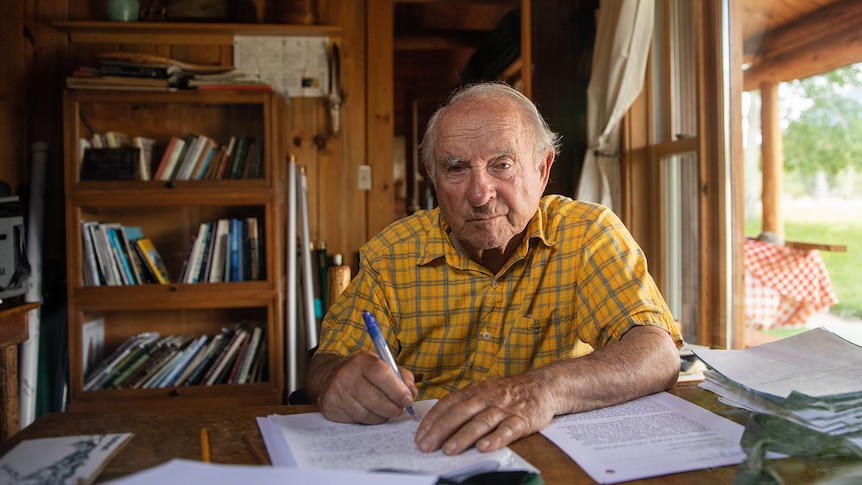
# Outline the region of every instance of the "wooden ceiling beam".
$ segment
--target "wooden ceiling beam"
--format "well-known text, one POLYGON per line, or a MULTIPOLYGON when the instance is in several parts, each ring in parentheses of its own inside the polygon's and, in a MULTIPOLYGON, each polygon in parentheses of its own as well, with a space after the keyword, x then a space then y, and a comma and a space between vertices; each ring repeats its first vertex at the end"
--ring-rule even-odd
POLYGON ((766 33, 759 38, 746 41, 745 46, 746 57, 751 63, 744 75, 744 91, 758 90, 760 83, 776 83, 799 79, 826 72, 851 64, 862 61, 862 3, 855 0, 844 0, 818 10, 800 20, 766 33))

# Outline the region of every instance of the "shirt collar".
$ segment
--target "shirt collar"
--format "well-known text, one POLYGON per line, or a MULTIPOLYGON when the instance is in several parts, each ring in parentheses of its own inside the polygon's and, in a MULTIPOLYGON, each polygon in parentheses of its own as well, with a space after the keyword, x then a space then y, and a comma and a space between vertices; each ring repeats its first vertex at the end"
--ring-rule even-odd
MULTIPOLYGON (((425 265, 439 258, 446 258, 449 265, 458 266, 458 261, 467 259, 466 256, 461 255, 450 241, 449 237, 450 227, 443 217, 439 208, 432 209, 429 214, 433 223, 429 226, 424 252, 418 259, 418 265, 425 265)), ((514 257, 519 259, 525 256, 532 240, 536 239, 547 247, 552 247, 558 242, 547 233, 548 223, 545 203, 540 203, 539 208, 528 223, 526 230, 526 236, 515 252, 514 257)))

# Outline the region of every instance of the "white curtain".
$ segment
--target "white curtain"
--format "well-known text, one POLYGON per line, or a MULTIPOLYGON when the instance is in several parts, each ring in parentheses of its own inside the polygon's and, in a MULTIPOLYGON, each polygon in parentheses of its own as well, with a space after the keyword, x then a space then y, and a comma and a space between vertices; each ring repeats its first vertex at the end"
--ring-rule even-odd
POLYGON ((587 91, 587 136, 588 146, 577 190, 577 199, 600 203, 618 212, 620 207, 621 194, 619 149, 620 141, 620 120, 642 90, 647 59, 653 33, 655 0, 601 0, 590 82, 587 91))

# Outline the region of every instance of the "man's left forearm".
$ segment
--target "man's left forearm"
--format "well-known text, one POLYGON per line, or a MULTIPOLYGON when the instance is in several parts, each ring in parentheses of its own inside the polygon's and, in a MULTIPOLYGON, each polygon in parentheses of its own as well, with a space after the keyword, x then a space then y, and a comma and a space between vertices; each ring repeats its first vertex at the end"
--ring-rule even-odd
POLYGON ((621 403, 672 387, 678 378, 680 361, 677 348, 669 334, 661 328, 649 326, 636 326, 629 330, 621 339, 582 357, 558 362, 534 371, 542 381, 549 383, 558 415, 595 409, 621 403))

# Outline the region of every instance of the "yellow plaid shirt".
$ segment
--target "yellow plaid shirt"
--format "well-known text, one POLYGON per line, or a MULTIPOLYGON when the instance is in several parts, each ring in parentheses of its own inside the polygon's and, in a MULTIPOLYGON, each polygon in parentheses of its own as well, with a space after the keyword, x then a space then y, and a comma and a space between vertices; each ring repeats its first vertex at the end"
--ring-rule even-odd
POLYGON ((470 383, 518 374, 561 359, 580 356, 617 339, 635 325, 652 325, 666 329, 678 344, 682 341, 671 314, 648 272, 644 254, 615 214, 605 207, 553 195, 544 197, 526 230, 528 235, 497 274, 460 254, 449 241, 449 230, 438 209, 423 211, 395 222, 366 244, 360 251, 360 270, 323 319, 318 351, 349 356, 361 350, 375 350, 366 334, 361 313, 364 309, 374 314, 398 364, 410 370, 418 377, 419 400, 439 398, 470 383))

